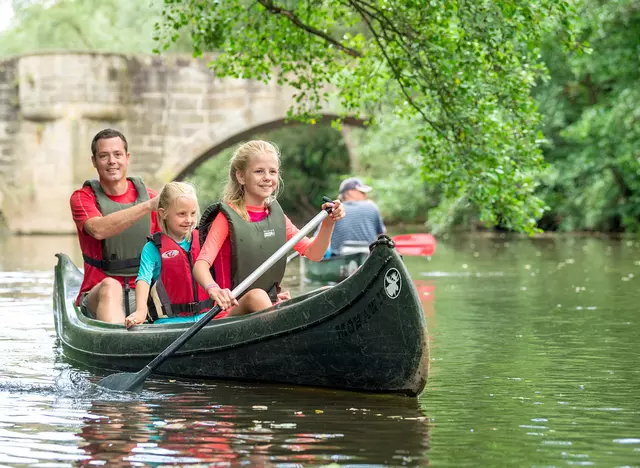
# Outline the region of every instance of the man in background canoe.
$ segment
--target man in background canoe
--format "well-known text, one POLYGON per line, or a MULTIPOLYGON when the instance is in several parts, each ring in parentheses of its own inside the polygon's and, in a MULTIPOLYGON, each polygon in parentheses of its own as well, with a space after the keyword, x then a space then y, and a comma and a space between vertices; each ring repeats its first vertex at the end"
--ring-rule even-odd
POLYGON ((364 184, 360 178, 352 177, 344 180, 339 186, 339 199, 343 202, 345 210, 348 215, 334 227, 330 248, 325 256, 340 254, 345 242, 354 241, 370 244, 381 234, 385 233, 386 229, 377 205, 372 201, 368 199, 368 193, 372 190, 371 186, 364 184))
POLYGON ((98 174, 98 179, 87 180, 80 189, 74 191, 70 199, 72 215, 77 228, 78 237, 84 261, 84 277, 76 303, 86 316, 110 323, 124 323, 126 311, 135 311, 135 294, 129 290, 134 287, 142 249, 149 235, 160 230, 157 218, 157 193, 146 188, 141 178, 126 176, 130 157, 127 140, 121 132, 111 129, 105 129, 96 134, 91 143, 91 161, 98 174))

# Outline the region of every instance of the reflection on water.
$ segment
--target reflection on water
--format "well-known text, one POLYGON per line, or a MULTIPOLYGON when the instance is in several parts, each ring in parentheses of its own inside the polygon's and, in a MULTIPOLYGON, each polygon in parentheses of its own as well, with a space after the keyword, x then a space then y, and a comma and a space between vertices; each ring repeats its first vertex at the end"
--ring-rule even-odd
MULTIPOLYGON (((430 327, 431 377, 421 399, 267 385, 151 379, 141 394, 113 394, 91 384, 104 375, 82 370, 62 357, 56 342, 51 309, 52 270, 58 250, 68 252, 78 261, 77 240, 70 237, 20 237, 0 240, 0 354, 0 465, 68 466, 89 465, 200 466, 276 465, 281 466, 548 466, 571 465, 635 466, 640 455, 640 374, 636 360, 640 354, 638 308, 640 301, 640 242, 633 239, 613 240, 590 238, 503 239, 475 236, 442 239, 433 258, 404 257, 415 282, 430 327)), ((297 293, 296 262, 286 277, 293 293, 297 293)))
POLYGON ((462 460, 476 465, 544 466, 601 464, 605 466, 636 464, 640 453, 640 394, 640 373, 637 369, 640 291, 637 284, 640 267, 640 243, 636 240, 611 240, 591 238, 502 239, 474 237, 460 237, 439 244, 438 251, 427 268, 418 268, 421 259, 409 259, 411 271, 436 282, 436 320, 430 320, 432 362, 430 381, 420 401, 432 422, 432 447, 428 457, 441 464, 459 465, 462 460), (477 447, 473 457, 455 453, 455 448, 465 449, 477 447))
MULTIPOLYGON (((74 379, 85 383, 60 383, 61 388, 27 385, 22 388, 0 384, 0 463, 34 463, 45 460, 73 461, 77 465, 113 464, 128 462, 154 466, 166 464, 215 464, 232 463, 258 465, 277 463, 327 464, 333 462, 373 466, 394 465, 418 465, 427 463, 428 421, 416 399, 369 395, 311 389, 226 384, 222 385, 185 383, 151 382, 143 395, 114 394, 97 389, 77 374, 74 379)), ((66 371, 62 373, 68 379, 75 374, 66 371)))
POLYGON ((280 462, 322 464, 339 461, 361 464, 402 464, 407 453, 426 448, 427 421, 415 400, 392 398, 356 397, 350 394, 332 393, 295 389, 225 385, 188 388, 153 387, 165 394, 175 390, 169 397, 158 402, 136 401, 115 403, 106 401, 93 402, 78 434, 83 440, 81 446, 90 459, 111 462, 123 460, 140 462, 153 465, 167 463, 202 463, 213 464, 229 462, 258 465, 280 462), (371 437, 381 440, 386 439, 398 442, 380 447, 369 443, 371 437), (358 453, 361 446, 370 446, 370 450, 358 453), (132 436, 123 440, 122 433, 132 436))

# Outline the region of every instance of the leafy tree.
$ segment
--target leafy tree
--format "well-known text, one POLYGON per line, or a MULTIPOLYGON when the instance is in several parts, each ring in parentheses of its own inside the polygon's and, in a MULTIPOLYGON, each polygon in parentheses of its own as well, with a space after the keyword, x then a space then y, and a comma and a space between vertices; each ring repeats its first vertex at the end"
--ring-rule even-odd
MULTIPOLYGON (((115 52, 142 52, 151 53, 154 47, 153 34, 155 22, 159 19, 162 11, 162 2, 155 0, 132 1, 128 0, 59 0, 55 1, 39 0, 13 0, 14 18, 12 27, 0 33, 0 55, 10 55, 43 50, 91 50, 115 52)), ((184 44, 188 44, 188 35, 183 42, 173 46, 171 50, 185 50, 184 44)))
MULTIPOLYGON (((370 194, 376 201, 387 224, 408 223, 412 224, 425 222, 428 216, 430 221, 434 221, 434 215, 427 213, 440 204, 442 195, 439 185, 427 184, 422 176, 422 158, 420 152, 420 143, 415 136, 423 122, 417 117, 408 120, 397 116, 390 112, 384 112, 377 117, 377 125, 372 128, 357 131, 357 141, 356 148, 361 175, 366 175, 368 180, 376 189, 370 194)), ((432 229, 436 229, 439 225, 431 225, 432 229)))
POLYGON ((536 92, 545 118, 545 130, 550 146, 545 152, 550 166, 543 179, 544 187, 540 192, 551 209, 542 221, 544 227, 565 230, 640 230, 640 126, 638 72, 640 68, 640 2, 636 0, 584 0, 580 6, 580 38, 590 45, 592 54, 561 54, 555 45, 557 37, 551 35, 544 49, 544 57, 549 66, 551 79, 536 92))
POLYGON ((482 221, 532 233, 544 205, 533 193, 536 185, 532 176, 544 166, 538 143, 543 139, 536 131, 540 119, 530 92, 537 79, 544 74, 538 47, 542 35, 557 20, 563 21, 570 36, 571 0, 454 0, 440 1, 388 0, 273 0, 209 2, 198 0, 165 0, 162 23, 158 25, 159 48, 168 48, 183 28, 190 28, 195 55, 207 50, 222 51, 211 64, 218 75, 284 82, 297 89, 297 103, 290 112, 301 119, 312 119, 330 97, 338 102, 344 112, 374 116, 381 102, 391 100, 396 114, 410 121, 417 116, 420 120, 415 136, 419 143, 421 175, 428 181, 440 183, 448 200, 466 199, 478 208, 482 221), (335 88, 334 99, 326 90, 335 88))

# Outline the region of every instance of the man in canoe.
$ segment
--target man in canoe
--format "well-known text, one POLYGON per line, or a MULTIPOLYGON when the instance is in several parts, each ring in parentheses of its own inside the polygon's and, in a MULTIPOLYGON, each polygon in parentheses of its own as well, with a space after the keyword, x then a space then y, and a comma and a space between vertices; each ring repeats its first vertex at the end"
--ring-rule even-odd
POLYGON ((343 202, 345 211, 348 215, 345 220, 335 226, 329 251, 326 256, 333 255, 339 255, 345 242, 352 241, 371 243, 381 234, 385 233, 386 229, 377 205, 372 201, 368 199, 368 193, 372 190, 371 186, 364 184, 360 178, 352 177, 344 180, 339 186, 339 199, 343 202))
POLYGON ((86 316, 110 323, 124 323, 125 315, 135 310, 135 295, 129 290, 136 287, 134 281, 138 272, 140 255, 149 235, 160 230, 157 218, 157 195, 155 191, 146 188, 140 177, 126 177, 130 158, 127 140, 121 132, 106 128, 95 135, 91 144, 91 161, 98 174, 98 179, 87 180, 80 189, 74 191, 70 199, 72 215, 77 228, 78 237, 84 261, 84 277, 76 303, 86 316))

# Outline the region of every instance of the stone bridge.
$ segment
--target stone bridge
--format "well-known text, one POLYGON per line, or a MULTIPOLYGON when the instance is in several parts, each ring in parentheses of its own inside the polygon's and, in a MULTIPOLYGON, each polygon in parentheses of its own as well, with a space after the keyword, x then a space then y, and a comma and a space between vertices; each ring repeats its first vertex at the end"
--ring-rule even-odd
MULTIPOLYGON (((23 234, 76 232, 69 210, 69 196, 83 181, 96 175, 90 160, 90 142, 96 132, 107 127, 119 129, 127 136, 131 158, 129 174, 143 176, 150 187, 158 190, 164 183, 181 177, 218 152, 256 133, 285 125, 286 112, 293 102, 291 89, 272 83, 266 84, 250 80, 216 78, 204 61, 182 56, 133 56, 118 54, 64 52, 26 55, 0 61, 0 211, 2 222, 10 232, 23 234)), ((352 126, 362 123, 352 119, 344 121, 352 126)), ((325 119, 331 119, 333 115, 328 109, 325 119)))

